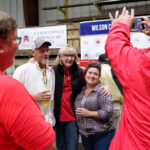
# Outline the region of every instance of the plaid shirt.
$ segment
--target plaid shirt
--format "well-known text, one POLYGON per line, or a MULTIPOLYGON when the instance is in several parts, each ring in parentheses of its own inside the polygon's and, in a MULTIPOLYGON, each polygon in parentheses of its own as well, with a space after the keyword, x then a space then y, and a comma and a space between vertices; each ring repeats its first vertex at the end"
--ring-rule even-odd
POLYGON ((107 97, 103 96, 101 96, 101 90, 100 88, 101 86, 99 82, 98 84, 91 92, 86 98, 86 100, 84 104, 81 104, 81 101, 84 95, 85 89, 85 87, 84 86, 81 92, 77 97, 75 103, 75 109, 77 108, 81 108, 81 106, 89 110, 94 111, 98 111, 98 113, 100 117, 100 119, 89 117, 84 118, 77 115, 76 115, 78 127, 80 134, 85 136, 88 137, 89 135, 93 135, 98 134, 96 135, 103 134, 104 134, 115 129, 115 126, 113 118, 113 111, 114 109, 112 100, 111 96, 107 97))

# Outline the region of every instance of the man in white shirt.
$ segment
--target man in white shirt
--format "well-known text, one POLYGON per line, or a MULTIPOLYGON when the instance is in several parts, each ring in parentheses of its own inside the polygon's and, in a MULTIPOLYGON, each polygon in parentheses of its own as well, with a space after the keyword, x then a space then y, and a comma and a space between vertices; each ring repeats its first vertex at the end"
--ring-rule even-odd
POLYGON ((49 58, 50 54, 49 46, 51 46, 51 43, 42 39, 39 38, 34 41, 34 44, 32 52, 34 62, 29 62, 18 67, 15 71, 13 77, 21 82, 26 88, 36 101, 40 107, 43 114, 44 114, 46 121, 51 123, 53 127, 55 125, 54 108, 54 99, 55 81, 55 77, 53 69, 48 65, 49 58))

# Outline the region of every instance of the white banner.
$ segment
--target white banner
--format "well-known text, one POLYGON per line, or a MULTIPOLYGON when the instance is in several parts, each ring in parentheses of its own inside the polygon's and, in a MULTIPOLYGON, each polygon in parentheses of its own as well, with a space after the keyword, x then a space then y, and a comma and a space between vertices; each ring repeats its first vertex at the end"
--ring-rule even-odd
POLYGON ((131 43, 132 43, 134 47, 142 48, 146 48, 150 47, 150 36, 145 35, 144 33, 136 32, 131 32, 131 43))
MULTIPOLYGON (((87 60, 94 59, 98 59, 99 55, 105 53, 105 44, 109 31, 111 27, 111 21, 109 20, 100 20, 102 21, 98 21, 82 22, 80 24, 80 28, 81 52, 81 60, 87 60)), ((150 47, 150 36, 146 36, 145 34, 138 32, 140 31, 136 29, 132 29, 131 32, 131 43, 132 43, 134 47, 143 48, 145 48, 150 47)))
POLYGON ((51 42, 52 45, 50 47, 51 49, 55 49, 60 48, 67 44, 67 26, 65 25, 61 25, 59 26, 52 26, 44 27, 28 28, 22 28, 17 30, 18 36, 18 37, 22 37, 21 43, 20 44, 18 48, 20 50, 31 50, 33 46, 34 42, 35 39, 40 38, 44 39, 50 42, 51 42))
POLYGON ((104 46, 105 48, 105 43, 107 36, 108 35, 103 34, 105 35, 98 35, 86 36, 82 36, 80 37, 81 45, 81 60, 92 59, 98 59, 99 55, 105 53, 104 46))

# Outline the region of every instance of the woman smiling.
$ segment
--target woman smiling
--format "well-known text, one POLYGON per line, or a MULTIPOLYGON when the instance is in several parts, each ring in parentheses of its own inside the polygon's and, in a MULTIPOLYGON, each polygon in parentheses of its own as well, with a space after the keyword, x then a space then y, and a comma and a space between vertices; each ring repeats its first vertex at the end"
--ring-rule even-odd
MULTIPOLYGON (((77 150, 78 148, 78 131, 76 121, 74 105, 75 100, 77 96, 81 91, 83 86, 84 86, 84 71, 77 65, 78 57, 76 49, 72 46, 68 44, 67 45, 61 48, 58 53, 56 60, 57 65, 53 67, 55 74, 55 84, 54 105, 54 113, 56 120, 56 127, 55 125, 56 133, 56 140, 57 150, 77 150)), ((108 91, 104 87, 104 91, 106 91, 102 93, 105 95, 110 95, 108 91)), ((101 90, 100 88, 99 91, 101 90)))
POLYGON ((87 68, 85 72, 85 76, 86 86, 84 87, 83 88, 81 92, 77 97, 75 102, 76 116, 79 132, 81 135, 84 150, 108 150, 111 141, 115 133, 115 126, 113 116, 113 109, 114 111, 113 103, 111 97, 102 96, 102 89, 100 92, 101 83, 100 85, 99 81, 101 70, 101 66, 100 68, 99 64, 94 63, 90 63, 87 68))

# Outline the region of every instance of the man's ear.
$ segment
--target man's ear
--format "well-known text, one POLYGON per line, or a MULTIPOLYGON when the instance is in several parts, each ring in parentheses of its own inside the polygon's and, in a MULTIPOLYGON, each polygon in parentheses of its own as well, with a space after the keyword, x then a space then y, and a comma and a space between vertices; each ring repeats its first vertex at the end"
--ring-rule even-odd
POLYGON ((0 53, 3 53, 4 51, 4 50, 0 48, 0 53))
POLYGON ((0 53, 3 53, 4 51, 3 47, 4 43, 4 41, 1 37, 0 40, 0 46, 1 44, 0 49, 0 53))
POLYGON ((34 57, 34 50, 32 50, 32 54, 34 57))

